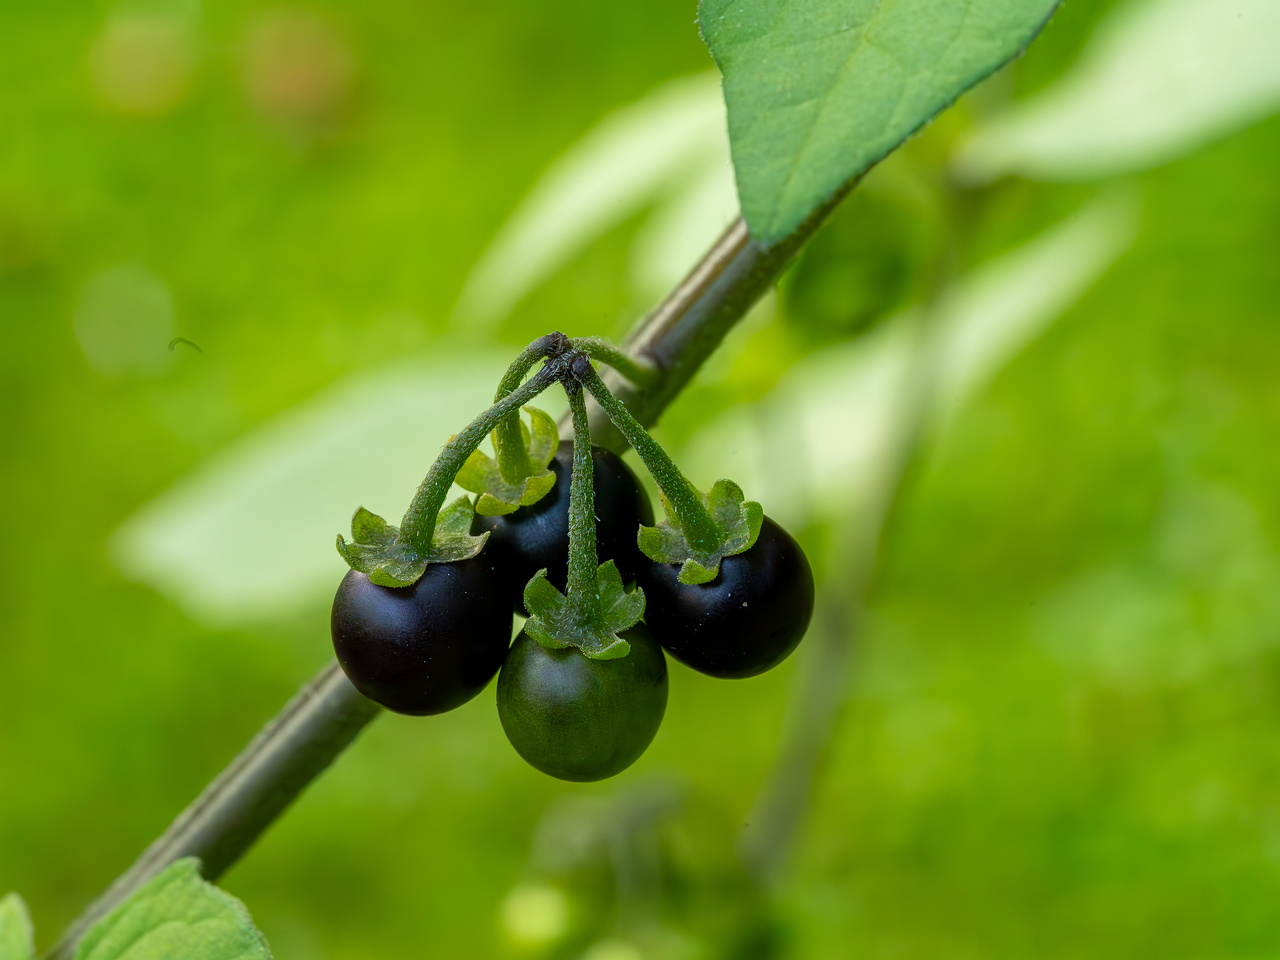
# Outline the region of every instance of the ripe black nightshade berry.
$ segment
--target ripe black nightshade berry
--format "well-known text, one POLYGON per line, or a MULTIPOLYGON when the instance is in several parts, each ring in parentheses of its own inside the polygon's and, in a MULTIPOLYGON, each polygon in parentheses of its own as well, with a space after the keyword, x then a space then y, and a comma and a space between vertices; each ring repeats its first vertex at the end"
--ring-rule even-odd
POLYGON ((396 712, 415 715, 437 714, 455 708, 478 694, 501 666, 508 649, 512 624, 511 610, 503 601, 501 578, 483 554, 464 561, 428 565, 419 580, 406 588, 387 588, 372 583, 365 574, 350 570, 343 579, 335 597, 330 624, 336 656, 346 675, 362 694, 396 712))
POLYGON ((814 581, 807 559, 792 536, 766 516, 756 543, 744 553, 722 559, 718 578, 704 585, 679 584, 680 564, 647 563, 637 579, 646 596, 645 622, 661 645, 676 659, 698 671, 720 678, 747 678, 775 667, 795 649, 808 627, 814 604, 814 581))
POLYGON ((499 677, 496 694, 499 716, 506 735, 521 757, 540 771, 563 780, 582 782, 604 779, 623 771, 641 756, 654 737, 664 715, 668 692, 668 675, 664 654, 647 629, 639 625, 619 634, 632 645, 627 657, 609 660, 591 660, 575 648, 547 649, 522 631, 516 639, 499 677))
MULTIPOLYGON (((572 471, 572 441, 562 441, 549 466, 556 476, 555 486, 541 500, 505 516, 485 517, 477 514, 471 528, 474 535, 487 530, 492 534, 483 551, 502 569, 515 609, 523 614, 523 588, 538 570, 546 568, 548 581, 563 593, 566 587, 568 558, 568 519, 570 479, 572 471)), ((614 560, 625 583, 634 580, 640 567, 647 562, 635 544, 639 526, 653 524, 653 511, 649 498, 634 473, 616 454, 599 447, 593 447, 593 482, 596 525, 596 551, 599 562, 614 560)))

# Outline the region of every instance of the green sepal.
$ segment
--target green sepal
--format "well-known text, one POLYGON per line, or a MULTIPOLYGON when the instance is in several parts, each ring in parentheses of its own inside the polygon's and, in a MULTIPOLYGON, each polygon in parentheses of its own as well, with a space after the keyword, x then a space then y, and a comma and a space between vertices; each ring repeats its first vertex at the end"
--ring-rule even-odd
POLYGON ((417 581, 430 563, 448 563, 472 558, 481 551, 489 535, 487 531, 477 536, 470 533, 474 512, 471 502, 465 495, 445 506, 438 514, 430 549, 423 555, 410 543, 401 539, 400 529, 362 507, 358 508, 352 518, 352 542, 348 543, 340 534, 337 538, 337 550, 351 568, 368 575, 372 582, 386 587, 406 587, 417 581))
POLYGON ((643 614, 645 606, 644 592, 638 586, 627 592, 614 562, 609 560, 599 566, 596 577, 598 604, 596 616, 587 623, 580 622, 565 595, 546 580, 546 569, 539 570, 524 588, 524 603, 530 614, 524 628, 539 644, 552 649, 575 647, 589 658, 599 660, 616 659, 627 656, 630 651, 630 644, 616 635, 637 624, 643 614))
MULTIPOLYGON (((555 475, 548 466, 559 444, 559 433, 554 419, 537 408, 527 405, 523 409, 529 414, 532 430, 521 420, 521 437, 534 472, 513 482, 502 476, 498 460, 478 450, 473 451, 455 477, 455 482, 463 488, 479 494, 475 509, 483 516, 507 515, 522 506, 536 503, 551 490, 555 483, 555 475)), ((493 442, 498 442, 496 431, 493 442)))
POLYGON ((35 956, 33 930, 29 912, 22 898, 16 893, 9 893, 0 899, 0 960, 32 960, 35 956))
POLYGON ((708 494, 700 496, 713 519, 720 537, 720 543, 710 551, 698 550, 691 546, 680 526, 674 522, 671 507, 663 497, 667 518, 655 527, 641 527, 637 536, 637 543, 642 553, 654 562, 683 564, 678 579, 680 583, 688 585, 707 583, 718 577, 720 562, 726 557, 743 553, 756 543, 763 520, 763 507, 756 501, 746 501, 742 489, 731 480, 723 479, 715 483, 708 494))

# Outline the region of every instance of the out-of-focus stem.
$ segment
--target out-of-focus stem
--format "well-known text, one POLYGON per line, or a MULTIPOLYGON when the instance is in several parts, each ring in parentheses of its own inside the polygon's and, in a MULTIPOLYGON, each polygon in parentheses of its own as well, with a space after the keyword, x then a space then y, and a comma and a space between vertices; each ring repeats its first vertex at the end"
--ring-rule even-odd
POLYGON ((787 865, 847 699, 856 644, 894 526, 918 459, 918 453, 928 426, 937 347, 927 322, 914 330, 916 345, 913 360, 898 391, 897 415, 879 459, 878 477, 869 504, 855 519, 844 519, 824 565, 831 573, 819 586, 816 616, 805 658, 788 701, 788 722, 770 772, 755 801, 737 845, 744 864, 765 887, 776 881, 787 865))
POLYGON ((202 874, 211 881, 223 874, 310 783, 328 766, 382 708, 356 691, 335 662, 308 683, 141 856, 135 863, 77 918, 47 955, 48 960, 71 960, 80 940, 91 926, 172 862, 186 856, 198 856, 203 862, 202 874))
MULTIPOLYGON (((605 375, 606 384, 644 426, 652 426, 734 326, 776 281, 797 251, 843 197, 843 192, 815 213, 794 235, 768 248, 751 237, 741 217, 732 223, 688 275, 627 337, 622 348, 643 367, 654 369, 650 384, 640 385, 613 371, 605 375)), ((593 404, 591 422, 595 443, 617 451, 624 450, 628 444, 599 408, 593 404)), ((562 424, 562 436, 571 428, 566 417, 562 424)))

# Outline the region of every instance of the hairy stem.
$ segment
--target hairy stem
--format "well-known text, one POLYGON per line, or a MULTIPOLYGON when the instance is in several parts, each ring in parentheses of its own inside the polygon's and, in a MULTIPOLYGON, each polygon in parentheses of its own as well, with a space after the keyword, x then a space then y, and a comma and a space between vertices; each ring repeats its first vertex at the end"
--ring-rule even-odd
POLYGON ((469 456, 497 424, 514 411, 518 417, 519 407, 539 394, 559 378, 558 372, 545 366, 537 375, 493 405, 448 442, 419 487, 402 521, 401 536, 409 541, 422 556, 430 549, 437 516, 459 471, 469 456))
POLYGON ((595 337, 583 337, 570 340, 573 348, 585 354, 589 357, 611 367, 633 384, 642 387, 654 382, 656 372, 652 366, 638 360, 607 340, 595 337))
MULTIPOLYGON (((494 444, 499 473, 506 482, 516 484, 530 476, 534 471, 523 440, 518 409, 502 418, 494 429, 494 444)), ((494 398, 496 404, 518 389, 533 366, 540 359, 557 356, 566 349, 569 339, 557 331, 535 339, 521 352, 509 367, 500 382, 494 398)))
MULTIPOLYGON (((627 355, 655 371, 649 384, 630 383, 623 374, 607 373, 603 379, 643 426, 652 426, 735 325, 772 286, 801 247, 849 191, 843 191, 814 213, 793 235, 769 247, 753 239, 741 217, 734 221, 678 286, 629 334, 622 346, 627 355)), ((597 405, 591 412, 594 443, 619 452, 625 450, 627 442, 597 405)), ((563 437, 570 428, 567 419, 561 422, 563 437)))
POLYGON ((619 400, 608 389, 588 362, 574 364, 574 372, 613 424, 629 444, 634 447, 662 493, 674 520, 680 527, 690 545, 696 550, 712 552, 721 545, 723 537, 697 490, 684 476, 669 456, 619 400))
POLYGON ((590 428, 583 390, 578 381, 566 379, 563 383, 566 392, 575 429, 569 511, 569 551, 566 596, 575 624, 593 623, 598 615, 596 531, 590 428))

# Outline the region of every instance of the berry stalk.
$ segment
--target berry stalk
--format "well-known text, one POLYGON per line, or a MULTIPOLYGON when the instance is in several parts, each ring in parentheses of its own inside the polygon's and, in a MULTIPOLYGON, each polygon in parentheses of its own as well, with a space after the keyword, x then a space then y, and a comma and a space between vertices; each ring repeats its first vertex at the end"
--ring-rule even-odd
POLYGON ((568 397, 575 433, 573 444, 573 462, 570 486, 569 527, 569 550, 566 597, 574 619, 581 624, 597 620, 598 608, 596 534, 592 454, 589 422, 582 386, 576 379, 566 379, 562 384, 568 397))
POLYGON ((582 337, 569 340, 572 348, 590 357, 611 367, 633 384, 640 387, 646 386, 654 381, 657 372, 652 365, 641 362, 605 339, 596 337, 582 337))
POLYGON ((417 490, 401 524, 401 537, 408 541, 421 555, 425 555, 431 547, 437 517, 458 472, 469 456, 492 430, 506 418, 514 414, 518 417, 518 410, 561 377, 561 371, 545 366, 533 378, 506 395, 474 420, 462 431, 450 439, 417 490))
POLYGON ((699 550, 713 551, 720 545, 723 538, 697 490, 679 470, 675 463, 628 410, 625 405, 612 394, 584 355, 573 363, 573 373, 595 400, 621 434, 636 450, 670 507, 672 518, 680 527, 690 545, 699 550))
MULTIPOLYGON (((495 452, 500 476, 509 483, 518 483, 536 472, 523 441, 518 408, 499 421, 493 431, 495 452)), ((498 403, 518 389, 534 364, 541 359, 557 356, 564 352, 569 338, 558 332, 553 332, 531 342, 514 360, 502 378, 495 393, 494 402, 498 403)))

